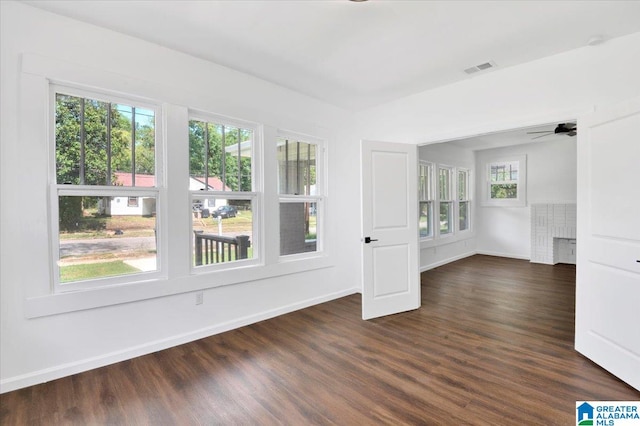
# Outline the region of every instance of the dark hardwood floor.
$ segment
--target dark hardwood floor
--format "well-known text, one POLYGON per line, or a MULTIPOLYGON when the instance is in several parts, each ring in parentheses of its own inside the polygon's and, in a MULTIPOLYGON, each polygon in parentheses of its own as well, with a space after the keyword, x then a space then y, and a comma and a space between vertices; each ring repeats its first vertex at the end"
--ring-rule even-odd
POLYGON ((523 261, 484 256, 475 256, 422 273, 422 307, 418 310, 365 322, 360 319, 360 296, 354 295, 195 342, 62 379, 1 395, 0 424, 127 424, 131 425, 246 424, 338 424, 343 425, 396 424, 515 424, 574 425, 576 400, 639 400, 640 393, 573 351, 575 267, 567 265, 546 266, 523 261))

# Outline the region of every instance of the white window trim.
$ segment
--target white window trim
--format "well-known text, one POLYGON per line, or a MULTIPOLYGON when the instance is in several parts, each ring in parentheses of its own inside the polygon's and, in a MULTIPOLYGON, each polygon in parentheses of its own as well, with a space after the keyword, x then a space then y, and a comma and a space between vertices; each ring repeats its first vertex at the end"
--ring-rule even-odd
MULTIPOLYGON (((427 197, 426 199, 422 199, 422 194, 419 194, 418 203, 419 207, 422 202, 430 202, 430 221, 429 226, 431 230, 431 234, 425 237, 420 236, 420 241, 428 241, 433 240, 436 236, 435 227, 434 223, 436 198, 436 192, 434 184, 435 181, 434 176, 437 165, 432 162, 424 160, 419 160, 419 166, 427 166, 428 173, 427 178, 427 191, 431 193, 431 198, 427 197)), ((421 177, 420 171, 418 171, 418 177, 421 177)), ((420 182, 418 182, 418 187, 420 190, 420 182)), ((420 217, 420 213, 419 211, 418 217, 420 217)))
MULTIPOLYGON (((194 240, 192 230, 189 235, 190 241, 190 268, 191 274, 199 275, 228 270, 235 270, 250 267, 264 265, 265 261, 263 257, 264 215, 263 201, 264 195, 262 191, 264 178, 262 171, 263 133, 260 125, 252 122, 231 118, 222 115, 193 110, 189 110, 188 122, 194 120, 203 122, 220 124, 253 131, 253 139, 251 147, 251 155, 252 171, 251 175, 252 191, 189 191, 189 212, 194 198, 205 197, 210 197, 218 199, 251 200, 253 225, 251 240, 251 244, 253 252, 253 258, 215 264, 203 265, 196 267, 193 260, 194 252, 194 240)), ((193 214, 190 214, 189 229, 193 230, 193 214)))
MULTIPOLYGON (((161 148, 166 157, 156 159, 156 165, 162 164, 165 169, 156 168, 158 185, 163 186, 159 193, 163 200, 169 197, 175 202, 170 206, 165 202, 156 206, 164 219, 156 224, 163 229, 157 248, 167 254, 161 263, 162 277, 135 282, 127 281, 126 285, 103 286, 88 290, 54 293, 51 284, 53 254, 48 243, 45 257, 40 250, 38 261, 47 262, 46 270, 38 268, 35 275, 24 283, 24 314, 27 319, 152 299, 241 283, 249 283, 292 274, 303 273, 335 266, 334 255, 326 251, 330 241, 326 238, 323 255, 296 261, 278 262, 277 245, 270 246, 268 251, 264 250, 265 242, 263 238, 261 251, 265 259, 265 264, 216 272, 211 274, 190 274, 188 242, 183 236, 190 231, 188 217, 184 211, 190 211, 188 190, 183 189, 188 179, 188 164, 169 160, 167 158, 188 158, 188 139, 186 126, 192 110, 184 104, 200 105, 197 96, 185 100, 184 93, 177 93, 159 86, 150 86, 147 81, 134 75, 118 74, 102 69, 32 54, 23 54, 20 83, 19 122, 20 139, 25 145, 25 151, 36 158, 43 167, 51 167, 50 118, 50 85, 58 83, 66 87, 87 88, 93 92, 126 93, 127 99, 139 99, 143 102, 162 105, 162 126, 155 131, 162 132, 163 138, 156 138, 156 149, 161 148), (171 138, 172 144, 167 144, 167 138, 171 138)), ((261 201, 265 209, 277 209, 278 203, 275 188, 275 165, 268 173, 263 173, 265 163, 275 161, 275 128, 266 124, 260 124, 261 135, 260 146, 264 147, 264 140, 274 141, 274 146, 267 151, 256 153, 256 173, 261 175, 263 188, 254 188, 265 195, 261 201)), ((36 173, 33 193, 36 198, 46 203, 52 197, 48 170, 36 173)), ((261 221, 261 228, 273 242, 278 235, 277 215, 267 230, 261 221)), ((327 174, 323 180, 326 210, 328 202, 327 174)), ((38 222, 37 226, 50 236, 49 217, 44 226, 38 222)), ((334 136, 329 131, 324 140, 332 140, 334 136)), ((328 146, 325 146, 324 159, 328 154, 328 146)))
POLYGON ((420 238, 420 245, 421 249, 427 249, 458 242, 472 238, 475 234, 472 207, 474 198, 475 184, 475 180, 474 169, 470 167, 459 167, 426 160, 420 160, 421 163, 429 163, 433 164, 434 169, 434 184, 433 215, 434 225, 434 234, 433 238, 420 238), (438 170, 442 168, 450 169, 452 174, 451 180, 452 212, 453 232, 446 234, 441 234, 439 227, 439 205, 440 201, 439 180, 438 170), (462 231, 459 228, 459 202, 457 195, 458 173, 461 169, 467 172, 467 193, 471 214, 469 218, 469 228, 462 231))
MULTIPOLYGON (((190 235, 190 266, 192 274, 205 274, 217 271, 227 270, 231 270, 264 264, 261 254, 261 232, 262 228, 257 225, 260 221, 256 219, 261 216, 262 212, 259 200, 261 199, 260 193, 255 192, 206 191, 190 191, 190 206, 195 198, 208 197, 219 199, 246 200, 250 200, 252 205, 253 221, 253 226, 251 238, 251 245, 253 253, 253 257, 249 259, 236 260, 231 262, 220 262, 222 263, 194 266, 194 245, 193 230, 190 235)), ((190 229, 193 229, 194 215, 190 214, 190 229)))
MULTIPOLYGON (((161 232, 157 232, 156 261, 156 271, 142 272, 124 275, 98 278, 64 283, 60 283, 60 269, 57 261, 60 257, 59 222, 57 203, 60 196, 87 196, 91 197, 114 196, 114 191, 106 187, 59 185, 52 185, 50 193, 50 231, 50 245, 53 286, 54 293, 61 293, 82 290, 89 290, 97 288, 147 281, 165 277, 163 266, 163 250, 160 249, 163 236, 161 232)), ((160 211, 163 198, 159 188, 151 188, 121 187, 116 191, 122 196, 127 197, 132 196, 141 197, 148 196, 156 198, 157 211, 160 211)), ((160 229, 160 223, 162 218, 159 214, 156 218, 156 230, 160 229)))
POLYGON ((443 240, 445 239, 454 238, 457 233, 457 228, 455 225, 456 217, 455 210, 455 196, 454 192, 456 181, 455 167, 453 166, 442 164, 437 164, 436 173, 436 189, 437 211, 434 215, 434 220, 436 223, 435 231, 438 239, 443 240), (450 227, 451 231, 443 234, 440 228, 440 209, 441 203, 450 203, 451 210, 450 211, 450 227), (445 200, 441 199, 440 194, 440 169, 444 169, 449 170, 450 177, 449 182, 449 198, 445 200))
MULTIPOLYGON (((276 134, 274 146, 274 150, 277 149, 277 140, 283 138, 316 145, 316 195, 306 195, 280 194, 276 187, 276 192, 278 199, 278 206, 282 203, 298 203, 303 202, 316 203, 316 250, 312 252, 297 253, 293 254, 281 255, 279 251, 280 241, 278 238, 278 262, 281 263, 317 258, 326 256, 325 251, 326 246, 325 217, 326 190, 327 186, 326 181, 328 173, 326 167, 326 140, 313 136, 279 129, 276 134)), ((276 186, 280 179, 276 172, 276 186)), ((280 231, 278 227, 278 236, 280 239, 280 231)))
POLYGON ((90 290, 102 287, 117 286, 157 279, 166 278, 166 263, 162 246, 165 230, 163 226, 164 181, 163 140, 162 108, 159 104, 134 96, 123 96, 104 91, 89 90, 72 85, 49 82, 48 123, 48 156, 50 189, 49 206, 49 235, 52 288, 54 294, 82 290, 90 290), (126 104, 154 111, 155 153, 155 187, 126 187, 102 185, 71 185, 57 183, 55 127, 56 97, 57 93, 106 102, 126 104), (113 196, 117 193, 126 196, 150 196, 156 199, 156 265, 156 270, 116 276, 61 283, 58 261, 60 257, 60 239, 58 197, 63 196, 113 196))
POLYGON ((455 172, 456 180, 456 190, 455 211, 456 219, 455 217, 456 231, 461 235, 465 235, 472 232, 473 222, 473 215, 469 213, 472 212, 472 176, 472 170, 467 168, 462 167, 458 167, 455 172), (468 228, 464 230, 459 229, 459 225, 460 202, 468 202, 468 228), (458 173, 462 171, 465 172, 467 177, 466 182, 466 199, 459 200, 457 195, 458 181, 458 173))
POLYGON ((507 157, 493 158, 486 160, 483 166, 483 177, 480 192, 481 206, 486 207, 527 207, 527 157, 525 153, 521 155, 515 155, 507 157), (518 189, 517 198, 513 199, 490 199, 491 194, 490 187, 491 187, 490 172, 491 165, 496 163, 511 162, 518 161, 518 189))

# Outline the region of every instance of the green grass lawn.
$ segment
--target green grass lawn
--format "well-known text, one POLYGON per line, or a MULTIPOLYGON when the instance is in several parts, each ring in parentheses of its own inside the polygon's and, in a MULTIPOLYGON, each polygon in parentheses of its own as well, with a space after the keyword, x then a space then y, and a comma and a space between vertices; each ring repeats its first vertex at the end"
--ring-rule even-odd
POLYGON ((78 281, 96 278, 129 274, 139 272, 138 269, 126 264, 122 260, 117 261, 81 264, 63 266, 60 267, 60 282, 65 282, 78 281))
MULTIPOLYGON (((223 232, 236 233, 243 233, 247 235, 251 235, 253 223, 253 212, 251 211, 240 210, 234 218, 222 218, 222 224, 223 232)), ((194 229, 210 232, 214 231, 218 229, 218 218, 209 217, 204 219, 194 218, 193 221, 194 229)), ((317 225, 317 217, 315 216, 309 216, 309 228, 310 234, 315 234, 317 225)))
MULTIPOLYGON (((252 228, 253 216, 251 211, 238 211, 236 217, 230 218, 221 218, 222 226, 224 232, 243 233, 250 235, 252 228)), ((202 230, 206 232, 212 232, 218 229, 218 219, 216 218, 211 217, 203 219, 195 218, 193 220, 194 229, 202 230)))

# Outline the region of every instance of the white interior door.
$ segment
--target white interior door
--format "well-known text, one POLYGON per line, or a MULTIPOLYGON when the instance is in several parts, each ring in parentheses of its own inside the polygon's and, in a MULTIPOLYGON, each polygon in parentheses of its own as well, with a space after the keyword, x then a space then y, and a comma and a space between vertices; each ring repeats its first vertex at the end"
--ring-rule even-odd
POLYGON ((418 243, 417 146, 382 142, 363 141, 361 146, 363 241, 363 283, 362 310, 364 320, 414 309, 420 308, 419 250, 418 243))
POLYGON ((623 105, 600 111, 578 122, 578 199, 576 326, 575 346, 578 351, 632 386, 640 390, 640 98, 623 105))

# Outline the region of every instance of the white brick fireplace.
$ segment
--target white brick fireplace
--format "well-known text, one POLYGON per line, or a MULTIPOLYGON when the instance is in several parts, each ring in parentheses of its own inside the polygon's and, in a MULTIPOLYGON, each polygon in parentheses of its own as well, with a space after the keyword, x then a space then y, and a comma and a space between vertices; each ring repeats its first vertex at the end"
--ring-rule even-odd
POLYGON ((576 204, 531 204, 531 262, 548 264, 565 263, 575 263, 576 213, 577 213, 576 204))

